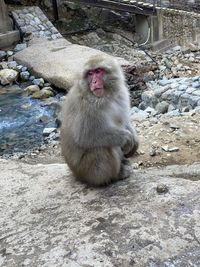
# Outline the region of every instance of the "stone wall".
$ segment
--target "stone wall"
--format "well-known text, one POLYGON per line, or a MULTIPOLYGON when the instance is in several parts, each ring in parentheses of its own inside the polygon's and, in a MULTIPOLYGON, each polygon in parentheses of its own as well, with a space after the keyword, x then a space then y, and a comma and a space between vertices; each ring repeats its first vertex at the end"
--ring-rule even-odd
POLYGON ((169 39, 174 43, 176 42, 181 45, 186 46, 187 46, 188 43, 192 42, 197 41, 198 28, 197 26, 200 21, 200 16, 191 12, 180 11, 176 11, 171 9, 167 9, 165 10, 160 10, 161 14, 162 14, 163 26, 163 38, 168 39, 169 39))

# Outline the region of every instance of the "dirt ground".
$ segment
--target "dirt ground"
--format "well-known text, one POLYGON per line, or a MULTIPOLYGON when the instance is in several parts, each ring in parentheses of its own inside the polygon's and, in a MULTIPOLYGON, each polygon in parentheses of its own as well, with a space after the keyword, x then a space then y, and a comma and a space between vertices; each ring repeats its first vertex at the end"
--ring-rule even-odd
MULTIPOLYGON (((155 166, 157 167, 178 164, 189 164, 200 161, 200 114, 194 114, 194 111, 182 116, 170 118, 163 115, 156 123, 154 118, 150 118, 143 121, 137 121, 133 122, 137 130, 140 140, 140 146, 136 155, 131 160, 135 169, 155 166)), ((54 147, 50 147, 38 154, 33 154, 30 156, 26 156, 20 160, 31 164, 40 163, 48 164, 51 163, 60 163, 64 161, 61 155, 61 150, 59 145, 54 147)))

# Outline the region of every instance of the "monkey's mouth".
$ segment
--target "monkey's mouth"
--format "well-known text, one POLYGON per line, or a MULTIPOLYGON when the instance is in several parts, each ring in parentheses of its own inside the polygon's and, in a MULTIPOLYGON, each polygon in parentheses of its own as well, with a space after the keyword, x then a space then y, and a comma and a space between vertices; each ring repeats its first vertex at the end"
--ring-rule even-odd
POLYGON ((104 94, 104 88, 96 88, 92 90, 93 94, 99 97, 102 97, 104 94))

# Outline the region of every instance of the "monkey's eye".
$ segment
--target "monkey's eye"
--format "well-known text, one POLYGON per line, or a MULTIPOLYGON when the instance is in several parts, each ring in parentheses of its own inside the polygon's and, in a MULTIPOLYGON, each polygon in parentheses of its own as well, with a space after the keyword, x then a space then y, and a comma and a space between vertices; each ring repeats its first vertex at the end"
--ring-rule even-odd
POLYGON ((95 71, 97 74, 105 72, 104 71, 104 69, 102 68, 97 68, 95 71))
POLYGON ((89 76, 93 75, 93 71, 92 70, 87 72, 87 76, 89 76))

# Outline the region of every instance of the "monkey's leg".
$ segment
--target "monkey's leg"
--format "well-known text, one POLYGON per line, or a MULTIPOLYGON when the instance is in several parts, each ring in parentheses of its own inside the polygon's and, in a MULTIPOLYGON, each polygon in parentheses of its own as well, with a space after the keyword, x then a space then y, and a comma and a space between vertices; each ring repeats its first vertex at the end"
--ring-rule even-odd
POLYGON ((122 154, 122 151, 120 155, 118 151, 122 149, 111 148, 107 149, 103 148, 98 148, 100 149, 94 149, 86 153, 79 164, 79 165, 74 171, 76 177, 85 182, 95 186, 107 185, 108 184, 113 180, 119 180, 117 179, 113 179, 113 177, 118 177, 120 170, 122 154))
POLYGON ((113 181, 122 180, 127 178, 131 175, 132 171, 132 169, 131 162, 127 159, 124 157, 122 157, 120 168, 120 170, 117 176, 113 179, 111 180, 113 181))

